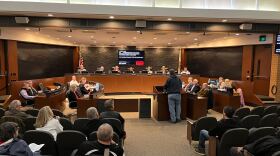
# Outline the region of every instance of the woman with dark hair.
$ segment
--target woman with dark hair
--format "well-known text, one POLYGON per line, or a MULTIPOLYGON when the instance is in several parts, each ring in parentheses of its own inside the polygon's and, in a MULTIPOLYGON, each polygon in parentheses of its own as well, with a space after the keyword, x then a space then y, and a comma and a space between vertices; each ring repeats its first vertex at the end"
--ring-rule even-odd
POLYGON ((0 125, 0 155, 20 156, 33 156, 33 152, 31 151, 29 147, 25 141, 17 138, 18 136, 18 132, 19 128, 17 124, 13 122, 5 122, 0 125))

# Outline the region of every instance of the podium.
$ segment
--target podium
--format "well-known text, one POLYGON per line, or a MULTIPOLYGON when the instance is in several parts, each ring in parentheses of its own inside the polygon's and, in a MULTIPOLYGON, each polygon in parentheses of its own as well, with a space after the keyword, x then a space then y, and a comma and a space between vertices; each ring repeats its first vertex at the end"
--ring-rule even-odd
POLYGON ((208 98, 204 97, 198 97, 198 96, 193 94, 187 93, 187 118, 189 118, 193 120, 196 120, 207 115, 207 106, 208 98))
POLYGON ((240 96, 238 95, 233 95, 226 93, 228 92, 217 91, 219 90, 214 90, 212 91, 213 95, 213 104, 214 102, 213 110, 217 111, 218 112, 223 113, 223 108, 226 106, 230 106, 234 108, 235 109, 239 108, 240 106, 240 96))

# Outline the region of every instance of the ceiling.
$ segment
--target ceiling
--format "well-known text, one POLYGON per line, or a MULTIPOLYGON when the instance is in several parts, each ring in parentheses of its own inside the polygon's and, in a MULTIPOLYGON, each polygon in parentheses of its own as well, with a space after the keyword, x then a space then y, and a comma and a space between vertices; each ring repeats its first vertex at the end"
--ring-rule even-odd
POLYGON ((190 32, 168 31, 137 31, 117 29, 100 29, 96 30, 80 29, 51 28, 41 28, 40 30, 37 28, 27 28, 23 27, 19 28, 5 27, 1 29, 1 34, 0 38, 6 38, 18 40, 24 40, 27 35, 32 37, 33 41, 40 40, 36 38, 46 38, 55 42, 51 42, 54 43, 64 42, 61 44, 70 45, 76 45, 83 46, 81 45, 92 46, 130 46, 153 47, 185 47, 206 42, 220 40, 227 40, 235 38, 255 39, 264 34, 250 34, 240 33, 240 34, 220 32, 211 32, 207 33, 199 32, 190 32), (17 38, 18 36, 22 36, 23 39, 17 38))

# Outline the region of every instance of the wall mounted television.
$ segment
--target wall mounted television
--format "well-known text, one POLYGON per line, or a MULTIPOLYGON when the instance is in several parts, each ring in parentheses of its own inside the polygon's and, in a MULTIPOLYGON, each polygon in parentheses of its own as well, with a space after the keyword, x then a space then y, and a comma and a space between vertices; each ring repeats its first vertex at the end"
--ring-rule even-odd
POLYGON ((144 62, 145 57, 145 53, 144 51, 136 50, 118 50, 118 64, 122 66, 128 65, 133 66, 133 65, 138 66, 144 66, 145 64, 145 60, 144 62))
POLYGON ((280 54, 280 34, 276 34, 276 38, 275 51, 276 54, 280 54))

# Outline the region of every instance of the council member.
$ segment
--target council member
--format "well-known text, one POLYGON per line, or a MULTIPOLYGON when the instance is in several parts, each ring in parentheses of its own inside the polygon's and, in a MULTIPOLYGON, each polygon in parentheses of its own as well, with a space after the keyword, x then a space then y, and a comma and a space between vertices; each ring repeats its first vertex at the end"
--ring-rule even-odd
POLYGON ((170 69, 169 73, 170 75, 170 76, 167 80, 164 86, 164 88, 166 91, 168 95, 168 101, 170 116, 170 122, 175 123, 181 121, 180 115, 181 113, 181 96, 180 92, 182 87, 182 83, 180 79, 176 76, 174 69, 170 69))
POLYGON ((83 65, 80 65, 78 70, 76 71, 79 73, 87 73, 87 71, 84 67, 83 65))
POLYGON ((183 71, 181 71, 181 74, 184 74, 189 75, 190 73, 187 68, 188 67, 184 67, 183 71))
POLYGON ((31 91, 31 89, 28 82, 24 82, 24 84, 19 93, 20 95, 25 101, 23 104, 28 106, 32 106, 35 102, 35 99, 36 95, 34 95, 31 91))
POLYGON ((69 83, 70 86, 73 85, 79 86, 79 84, 77 80, 76 81, 76 76, 74 75, 73 74, 72 79, 69 83))

